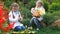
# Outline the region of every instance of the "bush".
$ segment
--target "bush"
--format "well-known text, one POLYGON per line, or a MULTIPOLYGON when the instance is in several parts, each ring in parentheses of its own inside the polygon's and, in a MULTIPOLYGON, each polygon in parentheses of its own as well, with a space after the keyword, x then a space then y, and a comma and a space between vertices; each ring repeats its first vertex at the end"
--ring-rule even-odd
POLYGON ((57 20, 60 19, 60 11, 55 11, 57 12, 53 12, 53 15, 57 20))
POLYGON ((32 16, 31 15, 31 11, 25 7, 24 8, 20 8, 22 9, 20 10, 23 17, 26 18, 31 18, 32 16))
POLYGON ((22 23, 25 25, 28 25, 30 23, 30 19, 26 18, 28 19, 23 19, 22 23))
POLYGON ((49 9, 48 4, 49 6, 48 2, 44 2, 44 7, 46 11, 48 11, 48 7, 49 9))
POLYGON ((48 8, 49 2, 45 1, 47 0, 42 0, 44 5, 43 5, 46 11, 48 11, 49 7, 48 8))
POLYGON ((24 6, 28 9, 32 9, 30 8, 35 7, 36 3, 36 1, 35 0, 31 0, 28 2, 29 3, 24 6))
POLYGON ((60 11, 56 12, 58 11, 51 13, 46 13, 44 16, 44 20, 43 21, 48 25, 54 23, 56 20, 60 19, 60 11))
POLYGON ((60 3, 60 0, 52 0, 54 4, 55 3, 60 3))
POLYGON ((54 16, 50 13, 46 13, 46 15, 44 15, 44 22, 48 25, 54 22, 55 20, 54 16))
POLYGON ((49 7, 49 10, 52 11, 59 11, 60 9, 60 5, 56 3, 52 3, 49 7))
POLYGON ((8 7, 9 9, 10 5, 15 1, 11 0, 5 0, 4 2, 4 6, 8 7))

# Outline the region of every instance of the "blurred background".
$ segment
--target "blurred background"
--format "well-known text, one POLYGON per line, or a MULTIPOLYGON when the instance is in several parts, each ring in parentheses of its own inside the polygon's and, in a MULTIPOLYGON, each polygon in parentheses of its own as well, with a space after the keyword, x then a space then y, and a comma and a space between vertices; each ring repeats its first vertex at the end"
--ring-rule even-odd
MULTIPOLYGON (((44 16, 43 24, 41 24, 41 29, 39 31, 37 31, 37 34, 60 34, 60 22, 59 23, 57 23, 57 25, 55 23, 57 20, 60 20, 60 0, 41 0, 44 4, 43 6, 44 6, 45 9, 46 10, 46 14, 44 16), (54 25, 52 26, 52 25, 54 25), (58 26, 56 27, 56 26, 58 26), (58 25, 59 24, 59 25, 58 25), (54 27, 53 27, 54 26, 54 27)), ((22 22, 24 25, 28 25, 29 22, 30 22, 30 20, 32 18, 31 12, 30 11, 32 7, 35 7, 36 3, 37 0, 3 0, 4 3, 4 8, 5 8, 10 11, 10 6, 13 2, 17 2, 19 5, 20 8, 19 10, 21 13, 23 17, 23 21, 22 22)), ((33 25, 34 27, 35 25, 33 25)), ((33 29, 34 31, 36 31, 33 29)))

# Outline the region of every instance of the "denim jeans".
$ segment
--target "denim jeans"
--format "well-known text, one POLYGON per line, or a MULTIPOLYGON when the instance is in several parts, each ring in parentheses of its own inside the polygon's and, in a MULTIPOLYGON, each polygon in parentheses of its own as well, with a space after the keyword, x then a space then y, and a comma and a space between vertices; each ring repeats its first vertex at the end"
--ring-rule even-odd
POLYGON ((38 29, 39 27, 40 29, 40 21, 36 18, 32 18, 30 21, 30 22, 28 26, 29 27, 34 23, 38 29))
POLYGON ((25 28, 25 26, 16 26, 15 29, 17 31, 24 30, 25 28))

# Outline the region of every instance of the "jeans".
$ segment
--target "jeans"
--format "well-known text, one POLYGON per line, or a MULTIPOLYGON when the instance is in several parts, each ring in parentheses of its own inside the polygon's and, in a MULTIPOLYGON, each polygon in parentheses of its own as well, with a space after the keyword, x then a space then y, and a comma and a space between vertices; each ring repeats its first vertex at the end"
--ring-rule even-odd
POLYGON ((25 26, 16 26, 15 29, 17 31, 24 30, 25 28, 25 26))
POLYGON ((38 29, 39 27, 40 29, 40 21, 36 18, 32 18, 30 21, 30 22, 28 26, 29 27, 34 23, 38 29))

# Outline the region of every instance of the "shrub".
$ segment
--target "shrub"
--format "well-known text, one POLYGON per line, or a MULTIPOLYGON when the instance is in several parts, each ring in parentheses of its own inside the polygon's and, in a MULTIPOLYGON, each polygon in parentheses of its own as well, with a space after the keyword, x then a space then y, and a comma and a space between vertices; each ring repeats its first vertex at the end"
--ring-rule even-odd
POLYGON ((54 16, 50 13, 46 13, 46 15, 44 15, 44 22, 48 25, 54 22, 55 20, 54 16))
POLYGON ((34 8, 36 4, 36 0, 31 0, 28 2, 29 3, 25 5, 26 8, 31 9, 33 6, 34 8))
POLYGON ((49 7, 48 8, 49 2, 45 1, 47 0, 42 0, 44 5, 43 5, 46 11, 48 11, 49 7))
POLYGON ((48 23, 48 25, 53 23, 57 20, 60 19, 60 11, 56 12, 58 11, 51 13, 46 13, 44 16, 44 20, 43 20, 47 25, 48 23))
POLYGON ((27 19, 23 19, 22 23, 25 25, 28 25, 30 23, 30 19, 28 17, 27 19))
POLYGON ((32 16, 31 15, 31 11, 25 7, 23 8, 21 8, 21 13, 24 18, 31 18, 32 16))
POLYGON ((5 5, 4 6, 8 7, 9 9, 10 5, 15 1, 11 0, 5 0, 4 3, 5 5))
POLYGON ((60 5, 56 3, 52 3, 49 7, 50 12, 51 10, 54 11, 59 11, 60 9, 60 5))
POLYGON ((53 12, 53 16, 57 19, 60 19, 60 11, 55 11, 57 12, 53 12))
POLYGON ((60 3, 60 0, 52 0, 54 4, 55 3, 60 3))
POLYGON ((49 6, 48 2, 44 2, 44 7, 46 11, 48 11, 48 7, 49 9, 48 4, 49 6))

